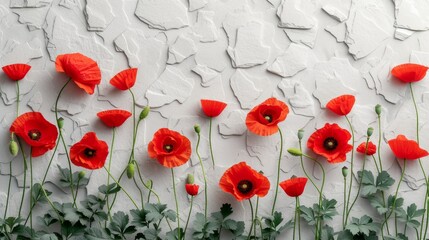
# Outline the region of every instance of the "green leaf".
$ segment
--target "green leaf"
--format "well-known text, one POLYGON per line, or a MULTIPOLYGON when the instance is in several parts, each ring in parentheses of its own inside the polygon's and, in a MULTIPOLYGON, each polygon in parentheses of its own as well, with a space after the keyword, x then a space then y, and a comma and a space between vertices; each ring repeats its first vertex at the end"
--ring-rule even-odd
POLYGON ((325 225, 322 227, 321 236, 321 240, 334 240, 334 232, 333 228, 327 225, 325 225))
POLYGON ((84 177, 79 180, 79 172, 77 171, 72 174, 72 178, 70 175, 70 169, 68 168, 61 168, 60 164, 56 166, 60 169, 60 186, 64 188, 69 188, 72 182, 72 184, 73 188, 86 186, 89 182, 89 178, 85 177, 84 177))
POLYGON ((74 225, 78 222, 80 217, 78 213, 77 214, 77 209, 73 208, 72 204, 71 203, 70 203, 63 204, 63 206, 62 211, 64 215, 64 220, 68 221, 73 225, 74 225))
POLYGON ((376 185, 377 189, 383 191, 383 190, 387 190, 394 184, 395 180, 392 178, 390 176, 386 171, 382 171, 377 177, 376 181, 376 185))
POLYGON ((398 220, 405 223, 408 227, 414 228, 418 228, 420 225, 420 219, 419 219, 424 213, 424 209, 417 209, 417 205, 413 203, 407 207, 407 211, 406 211, 402 208, 397 209, 398 220))
POLYGON ((361 190, 361 194, 364 196, 368 196, 376 193, 377 191, 373 174, 369 171, 368 170, 364 170, 362 171, 358 171, 358 175, 361 180, 362 187, 361 190))
POLYGON ((143 210, 134 209, 130 211, 133 218, 132 224, 136 225, 138 227, 144 227, 148 226, 148 221, 147 223, 146 217, 147 211, 143 210))
POLYGON ((167 205, 165 204, 156 204, 149 203, 145 204, 145 211, 147 211, 146 216, 146 221, 151 222, 155 222, 160 220, 164 217, 165 217, 173 221, 176 221, 176 214, 175 212, 171 210, 167 210, 167 205))
POLYGON ((221 213, 224 219, 225 218, 227 217, 233 213, 233 210, 231 204, 227 203, 224 203, 220 209, 221 213))
POLYGON ((91 240, 98 240, 109 239, 113 239, 104 229, 96 228, 87 228, 86 230, 85 237, 86 239, 91 240))
MULTIPOLYGON (((339 213, 336 211, 336 207, 337 201, 334 199, 329 200, 327 199, 323 199, 321 205, 321 207, 318 213, 319 217, 323 220, 332 219, 332 217, 339 213)), ((314 204, 313 207, 313 209, 317 209, 318 208, 318 204, 314 204)))
POLYGON ((109 225, 110 230, 114 232, 121 234, 119 235, 131 234, 135 232, 136 231, 135 226, 128 226, 129 222, 129 216, 124 213, 125 212, 120 211, 118 212, 117 212, 112 216, 112 220, 109 225))
POLYGON ((159 238, 159 235, 161 231, 160 229, 156 229, 150 228, 151 229, 147 229, 143 231, 143 236, 144 234, 145 239, 150 240, 157 240, 162 238, 159 238))
POLYGON ((314 212, 312 208, 309 208, 303 205, 302 204, 299 208, 301 212, 300 216, 309 224, 307 225, 315 225, 316 223, 316 217, 314 212))
POLYGON ((121 189, 121 187, 115 183, 112 183, 107 186, 103 184, 98 189, 100 193, 107 195, 114 194, 120 191, 121 189))
MULTIPOLYGON (((193 235, 193 239, 205 239, 209 238, 210 235, 214 233, 214 231, 218 229, 218 225, 214 222, 207 222, 204 215, 201 213, 197 213, 194 222, 193 227, 194 231, 193 235)), ((225 225, 226 227, 230 227, 229 225, 225 225)))
POLYGON ((387 212, 389 208, 385 207, 384 199, 383 201, 382 195, 378 194, 376 194, 368 197, 369 202, 377 211, 380 215, 381 215, 387 212))
MULTIPOLYGON (((42 185, 39 183, 37 183, 33 185, 32 190, 31 197, 32 195, 33 204, 37 204, 35 203, 40 202, 46 203, 47 201, 46 197, 43 192, 42 189, 42 185)), ((53 193, 45 189, 46 194, 49 196, 53 193)))
POLYGON ((353 235, 357 235, 360 233, 366 236, 370 236, 370 232, 376 232, 378 231, 380 227, 378 223, 374 223, 372 219, 369 216, 365 215, 358 219, 353 217, 351 223, 346 226, 345 228, 350 231, 353 235))

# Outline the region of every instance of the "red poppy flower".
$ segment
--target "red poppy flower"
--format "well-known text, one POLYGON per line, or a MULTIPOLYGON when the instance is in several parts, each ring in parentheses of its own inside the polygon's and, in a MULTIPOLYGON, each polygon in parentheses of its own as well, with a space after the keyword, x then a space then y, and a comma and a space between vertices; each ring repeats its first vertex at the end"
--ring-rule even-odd
POLYGON ((315 153, 326 157, 329 163, 335 163, 344 162, 346 159, 346 154, 354 148, 347 142, 351 139, 351 135, 348 130, 340 128, 336 123, 332 124, 326 123, 324 127, 315 131, 310 137, 307 142, 307 147, 313 150, 315 153))
POLYGON ((425 150, 419 147, 419 145, 416 141, 407 139, 404 135, 399 135, 395 138, 397 139, 392 139, 388 141, 388 143, 395 156, 400 159, 404 159, 413 160, 428 156, 428 152, 425 150))
POLYGON ((220 101, 204 99, 201 99, 201 103, 202 109, 204 113, 207 117, 216 117, 220 115, 227 105, 226 103, 220 101))
POLYGON ((3 66, 2 68, 4 72, 11 80, 18 81, 24 78, 28 72, 31 68, 31 66, 27 64, 11 64, 9 65, 3 66))
POLYGON ((410 63, 405 63, 407 64, 402 64, 394 67, 391 71, 391 74, 397 78, 401 81, 407 83, 416 82, 422 80, 425 76, 428 69, 428 67, 422 65, 410 63))
POLYGON ((270 187, 270 183, 267 177, 253 169, 244 162, 240 162, 227 169, 221 178, 219 184, 220 187, 223 191, 231 194, 239 201, 245 200, 257 195, 260 197, 264 197, 268 192, 270 187))
POLYGON ((73 164, 77 166, 83 167, 89 169, 98 169, 103 167, 109 152, 108 151, 108 146, 106 142, 98 139, 95 132, 87 132, 80 141, 74 144, 70 149, 70 158, 73 164))
POLYGON ((116 110, 108 110, 97 113, 97 115, 103 123, 107 126, 112 128, 115 127, 121 126, 132 114, 129 112, 125 110, 118 110, 114 109, 116 110))
POLYGON ((247 115, 246 119, 246 123, 248 130, 258 135, 264 136, 268 136, 273 134, 277 132, 278 128, 277 124, 285 120, 287 115, 289 112, 288 106, 284 102, 280 101, 275 98, 270 98, 253 108, 247 115))
POLYGON ((341 116, 347 115, 351 110, 352 109, 355 102, 355 97, 352 95, 342 95, 340 96, 332 99, 327 103, 326 107, 334 113, 341 116))
POLYGON ((171 168, 183 165, 188 161, 191 155, 191 146, 190 142, 188 138, 175 131, 170 130, 166 128, 160 128, 154 135, 152 140, 148 146, 148 153, 150 158, 157 159, 160 164, 168 168, 171 168))
POLYGON ((135 68, 131 68, 122 71, 118 73, 110 80, 110 84, 120 90, 127 90, 134 86, 134 85, 136 81, 137 71, 139 69, 135 68))
POLYGON ((71 78, 80 88, 84 90, 89 94, 93 94, 95 86, 101 82, 101 73, 97 63, 94 60, 79 53, 73 53, 69 54, 58 55, 55 62, 56 66, 56 70, 59 72, 63 72, 71 78))
POLYGON ((285 192, 288 196, 292 197, 296 197, 300 196, 303 192, 308 179, 304 177, 293 177, 289 179, 284 181, 283 181, 279 184, 280 186, 285 192))
POLYGON ((185 187, 187 194, 192 195, 190 196, 194 196, 198 194, 199 186, 200 185, 194 184, 186 184, 185 187))
POLYGON ((368 144, 366 147, 366 142, 362 142, 357 148, 356 151, 360 153, 365 154, 370 156, 375 154, 377 149, 376 145, 371 142, 368 142, 368 144))
POLYGON ((40 112, 29 112, 21 115, 13 122, 10 128, 10 132, 14 133, 25 141, 31 148, 31 153, 32 157, 37 157, 42 155, 49 150, 54 148, 56 144, 56 140, 58 136, 58 131, 56 126, 47 121, 40 112))

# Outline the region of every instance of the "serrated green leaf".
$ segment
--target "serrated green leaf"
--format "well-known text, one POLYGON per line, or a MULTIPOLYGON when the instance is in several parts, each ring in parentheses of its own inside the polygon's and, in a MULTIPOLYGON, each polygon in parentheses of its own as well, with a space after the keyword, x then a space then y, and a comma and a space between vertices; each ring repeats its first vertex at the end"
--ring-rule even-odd
POLYGON ((300 209, 301 213, 300 216, 310 225, 315 225, 316 223, 316 217, 314 212, 312 208, 308 208, 308 207, 302 205, 301 207, 300 205, 300 209))
POLYGON ((107 186, 103 184, 98 189, 100 193, 107 195, 114 194, 120 191, 121 189, 121 187, 115 183, 112 183, 107 186))
POLYGON ((143 231, 143 236, 144 234, 145 239, 150 240, 156 240, 160 239, 159 236, 159 235, 161 231, 160 229, 156 229, 150 228, 151 229, 147 229, 143 231))
POLYGON ((220 211, 222 215, 224 219, 225 218, 232 214, 233 212, 233 210, 231 204, 227 203, 225 203, 221 206, 220 211))
POLYGON ((129 216, 124 213, 125 212, 120 211, 118 212, 117 212, 112 216, 112 220, 109 225, 110 230, 114 232, 118 233, 121 235, 130 234, 135 232, 136 231, 135 226, 128 226, 129 222, 129 216))
POLYGON ((370 232, 377 232, 380 228, 378 223, 374 223, 372 219, 369 216, 365 215, 358 219, 353 217, 351 223, 346 226, 345 228, 350 231, 353 235, 357 235, 360 233, 366 236, 370 236, 370 232))
POLYGON ((87 228, 86 230, 85 237, 86 239, 91 240, 98 240, 109 239, 113 239, 104 229, 96 228, 87 228))
POLYGON ((382 171, 377 177, 376 181, 376 185, 377 189, 383 191, 383 190, 387 190, 394 184, 395 180, 392 178, 390 176, 387 171, 382 171))
POLYGON ((275 211, 273 215, 273 219, 272 223, 274 224, 274 227, 276 227, 280 225, 284 219, 283 220, 282 213, 280 212, 275 211))

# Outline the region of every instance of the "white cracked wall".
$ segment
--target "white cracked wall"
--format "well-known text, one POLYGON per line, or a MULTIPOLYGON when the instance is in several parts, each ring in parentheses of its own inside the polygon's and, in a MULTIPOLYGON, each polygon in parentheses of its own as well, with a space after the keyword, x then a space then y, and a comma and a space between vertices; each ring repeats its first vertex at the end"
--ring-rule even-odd
MULTIPOLYGON (((274 184, 279 143, 278 135, 259 137, 247 132, 244 122, 247 111, 267 98, 273 96, 285 101, 292 110, 280 126, 285 134, 284 148, 297 147, 296 131, 305 127, 307 137, 326 122, 336 122, 346 128, 346 121, 327 112, 323 108, 332 97, 346 93, 356 95, 357 102, 350 116, 356 129, 356 144, 363 142, 367 127, 372 126, 377 132, 376 117, 373 111, 375 104, 383 105, 383 142, 402 133, 415 140, 415 119, 408 86, 393 79, 389 71, 395 65, 411 61, 425 65, 429 65, 429 4, 424 0, 231 0, 31 0, 0 0, 0 65, 5 65, 18 62, 28 63, 33 67, 21 84, 20 111, 42 111, 49 121, 54 122, 53 105, 57 93, 66 80, 65 75, 56 73, 53 62, 58 54, 80 52, 96 60, 102 71, 102 81, 94 95, 90 96, 75 87, 68 87, 60 101, 59 108, 65 120, 66 142, 70 145, 79 140, 85 132, 94 130, 104 140, 110 143, 111 131, 103 126, 97 118, 94 112, 112 108, 131 110, 131 95, 114 92, 107 81, 118 72, 130 66, 140 69, 134 90, 138 106, 150 105, 153 111, 141 127, 137 142, 137 159, 145 177, 153 180, 157 191, 174 208, 172 194, 170 172, 148 158, 146 148, 154 132, 161 127, 168 127, 181 132, 188 137, 195 147, 196 137, 192 126, 198 122, 202 127, 203 142, 201 152, 206 167, 210 166, 207 136, 208 120, 201 112, 199 102, 201 98, 215 99, 227 102, 228 106, 221 116, 215 119, 214 147, 217 166, 215 171, 208 171, 210 212, 217 210, 222 203, 229 202, 234 206, 236 219, 250 220, 247 202, 240 203, 218 189, 217 183, 224 170, 235 163, 244 160, 257 170, 262 170, 274 184)), ((23 181, 23 170, 21 156, 12 159, 8 152, 8 129, 15 116, 16 96, 14 85, 1 73, 0 78, 1 109, 0 150, 0 213, 3 213, 9 162, 13 161, 13 176, 11 213, 17 210, 23 181)), ((407 166, 405 181, 400 190, 407 203, 414 202, 422 204, 424 192, 424 179, 416 162, 407 166)), ((132 121, 128 120, 117 132, 118 141, 115 147, 112 173, 117 176, 125 166, 130 149, 132 121)), ((415 90, 420 110, 421 144, 423 148, 429 148, 428 128, 429 78, 415 84, 415 90)), ((187 165, 176 169, 182 217, 187 214, 189 202, 183 189, 186 173, 195 173, 198 183, 203 184, 195 153, 187 165)), ((342 164, 331 165, 324 163, 328 173, 327 196, 336 198, 342 208, 342 164)), ((297 158, 284 153, 281 179, 286 179, 293 175, 303 175, 297 158)), ((57 185, 59 171, 53 166, 48 175, 49 189, 55 192, 54 200, 68 199, 69 195, 57 185)), ((400 167, 385 143, 382 148, 385 167, 395 179, 399 179, 400 167)), ((106 175, 105 171, 93 171, 86 193, 97 193, 97 187, 105 183, 106 175)), ((293 200, 280 193, 278 207, 289 218, 293 216, 293 200)), ((35 181, 40 181, 50 154, 34 159, 35 181)), ((273 197, 272 191, 261 202, 260 215, 268 215, 273 197)), ((313 202, 315 192, 309 184, 302 198, 302 203, 308 205, 313 202)), ((360 216, 360 209, 368 209, 366 202, 360 199, 352 215, 360 216)), ((124 209, 130 207, 124 194, 115 209, 124 209)), ((54 165, 66 163, 62 149, 54 161, 54 165)), ((204 197, 201 193, 196 199, 196 211, 201 211, 204 197)), ((126 180, 123 185, 136 197, 138 191, 126 180)), ((312 173, 317 179, 321 175, 316 167, 312 173)), ((337 218, 332 223, 337 229, 341 224, 337 218)), ((354 169, 360 169, 361 163, 359 156, 354 169)), ((40 213, 45 210, 37 207, 36 212, 40 213)), ((307 167, 311 170, 313 166, 308 162, 307 167)), ((423 161, 426 170, 429 164, 423 161)), ((370 161, 369 168, 375 169, 370 161)))

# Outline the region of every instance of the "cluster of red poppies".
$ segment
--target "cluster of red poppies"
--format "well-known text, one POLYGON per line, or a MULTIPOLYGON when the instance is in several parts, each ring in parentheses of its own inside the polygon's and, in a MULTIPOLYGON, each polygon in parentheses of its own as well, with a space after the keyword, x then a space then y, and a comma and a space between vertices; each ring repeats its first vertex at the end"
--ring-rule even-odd
MULTIPOLYGON (((31 156, 37 157, 54 148, 59 134, 57 127, 46 120, 40 112, 28 112, 17 117, 10 127, 10 132, 24 140, 31 148, 31 156)), ((268 192, 271 186, 268 178, 261 173, 253 169, 244 162, 240 162, 229 168, 220 179, 219 185, 222 190, 233 195, 239 201, 249 199, 255 195, 263 198, 268 192)), ((152 140, 148 145, 148 153, 150 158, 155 159, 162 165, 168 168, 178 167, 186 163, 190 158, 192 152, 190 140, 178 132, 166 128, 162 128, 155 132, 152 140)), ((349 144, 352 134, 335 123, 326 123, 323 128, 318 129, 309 136, 306 146, 316 154, 326 158, 329 163, 339 163, 345 161, 353 146, 349 144)), ((101 81, 100 69, 95 61, 79 53, 58 55, 55 63, 57 72, 63 72, 79 87, 89 94, 94 94, 94 89, 101 81)), ((252 109, 247 115, 245 123, 249 131, 259 136, 269 136, 281 131, 278 124, 286 119, 290 109, 285 103, 275 98, 269 98, 252 109)), ((98 139, 95 132, 87 132, 82 139, 70 148, 70 159, 75 165, 89 169, 98 169, 103 167, 109 152, 106 142, 98 139)), ((427 151, 421 148, 417 142, 409 139, 399 134, 396 138, 388 141, 389 146, 397 158, 410 160, 424 157, 428 155, 427 151)), ((405 64, 396 67, 392 70, 392 74, 401 81, 409 83, 421 80, 425 75, 428 68, 417 64, 405 64)), ((351 95, 342 95, 329 101, 325 108, 340 116, 345 116, 350 113, 355 103, 355 97, 351 95)), ((133 114, 129 111, 115 109, 99 112, 97 115, 106 126, 112 128, 119 127, 133 114)), ((111 85, 120 90, 128 90, 134 86, 138 69, 132 68, 123 71, 114 76, 110 81, 111 85)), ((303 192, 308 178, 302 177, 293 177, 278 184, 290 197, 299 197, 303 192)), ((228 104, 220 101, 203 99, 201 102, 202 110, 206 116, 213 118, 219 116, 228 104)), ((3 70, 10 79, 17 81, 23 79, 31 67, 26 64, 13 64, 3 67, 3 70)), ((368 155, 376 154, 377 149, 376 145, 370 141, 361 143, 355 151, 368 155)), ((198 184, 186 184, 186 191, 193 196, 198 193, 198 184)), ((60 130, 62 125, 58 122, 60 130)))

